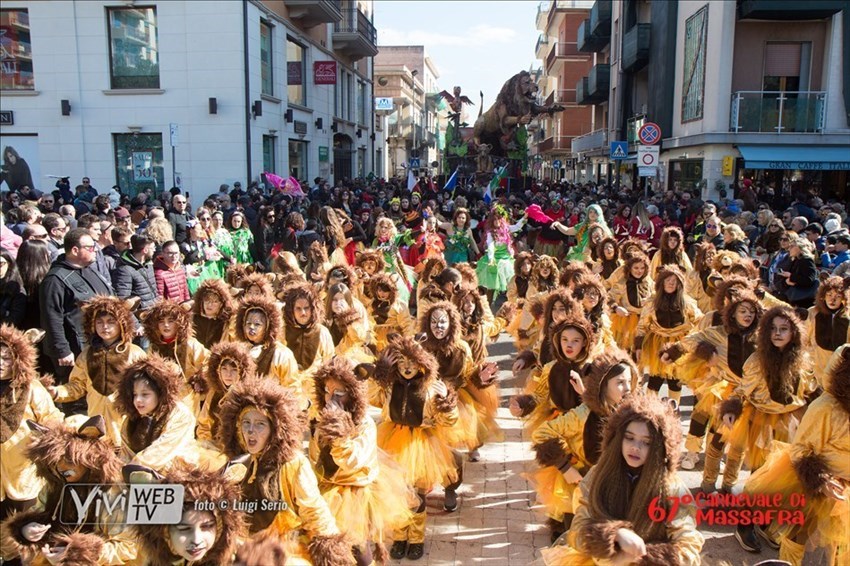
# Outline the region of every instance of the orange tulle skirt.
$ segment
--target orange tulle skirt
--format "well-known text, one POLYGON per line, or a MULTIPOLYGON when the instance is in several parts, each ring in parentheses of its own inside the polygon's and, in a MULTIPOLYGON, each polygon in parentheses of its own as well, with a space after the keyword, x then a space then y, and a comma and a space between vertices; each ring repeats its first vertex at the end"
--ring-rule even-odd
POLYGON ((561 472, 553 466, 547 466, 522 475, 530 481, 536 490, 538 503, 543 505, 546 515, 555 520, 562 521, 565 514, 574 512, 575 506, 574 498, 577 494, 578 484, 570 484, 566 482, 561 472))
POLYGON ((504 438, 504 434, 496 420, 500 397, 500 393, 498 383, 484 389, 480 389, 469 383, 466 388, 473 400, 477 415, 478 424, 477 431, 477 437, 478 447, 488 442, 501 442, 504 438))
POLYGON ((379 474, 375 481, 365 486, 347 486, 320 482, 319 487, 340 529, 351 537, 356 544, 363 544, 369 542, 380 542, 390 535, 394 529, 400 528, 408 523, 412 516, 411 508, 418 502, 415 492, 407 485, 403 469, 383 451, 379 451, 379 474))
POLYGON ((541 557, 545 566, 594 566, 595 563, 592 558, 588 555, 579 551, 568 545, 556 545, 541 549, 541 557))
POLYGON ((611 331, 616 342, 621 348, 627 351, 631 351, 634 346, 634 341, 639 320, 639 314, 630 314, 626 316, 622 316, 615 314, 611 314, 611 331))
POLYGON ((378 426, 377 433, 378 446, 385 451, 399 465, 402 470, 406 484, 422 492, 430 491, 436 484, 448 484, 457 481, 458 475, 452 451, 450 447, 434 428, 411 427, 396 424, 390 421, 385 421, 378 426))
POLYGON ((643 368, 648 374, 659 376, 666 378, 675 378, 675 364, 666 364, 662 363, 660 357, 662 348, 670 343, 677 342, 681 337, 667 337, 653 333, 649 333, 644 338, 641 350, 641 355, 639 368, 643 368))
POLYGON ((774 414, 766 413, 756 410, 751 404, 745 404, 743 411, 730 430, 724 427, 721 431, 724 440, 732 446, 741 447, 745 450, 745 463, 753 471, 759 469, 766 461, 769 453, 771 444, 775 441, 784 442, 790 442, 790 427, 792 420, 798 418, 792 413, 774 414))
POLYGON ((469 391, 465 388, 461 388, 458 392, 457 406, 458 410, 458 419, 452 427, 437 427, 438 434, 450 447, 473 450, 479 446, 479 411, 476 407, 476 403, 469 391))

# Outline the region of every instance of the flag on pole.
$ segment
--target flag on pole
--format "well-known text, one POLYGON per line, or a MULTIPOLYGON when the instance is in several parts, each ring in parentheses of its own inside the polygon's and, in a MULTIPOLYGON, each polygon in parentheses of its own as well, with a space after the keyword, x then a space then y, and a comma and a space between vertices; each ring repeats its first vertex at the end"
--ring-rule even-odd
POLYGON ((444 190, 453 190, 456 188, 458 179, 459 168, 458 166, 446 182, 444 186, 444 190))
POLYGON ((493 199, 493 191, 499 187, 501 181, 506 178, 507 174, 507 165, 503 165, 500 169, 497 170, 495 175, 488 185, 483 196, 483 197, 488 206, 493 199))
POLYGON ((407 187, 408 191, 413 192, 415 191, 419 181, 415 178, 411 169, 408 169, 408 178, 407 187))

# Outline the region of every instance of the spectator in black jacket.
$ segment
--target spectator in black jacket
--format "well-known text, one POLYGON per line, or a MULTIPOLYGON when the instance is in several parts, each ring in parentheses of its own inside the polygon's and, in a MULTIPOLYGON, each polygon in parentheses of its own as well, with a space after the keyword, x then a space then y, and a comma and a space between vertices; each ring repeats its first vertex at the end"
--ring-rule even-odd
POLYGON ((96 257, 96 244, 89 231, 83 227, 69 231, 64 240, 64 253, 58 257, 41 283, 39 290, 42 328, 46 333, 44 344, 45 353, 51 360, 58 385, 66 383, 76 358, 81 352, 86 340, 82 324, 81 304, 96 295, 111 295, 112 289, 109 280, 103 278, 92 267, 96 257))
POLYGON ((112 262, 105 256, 100 241, 102 234, 101 222, 98 216, 91 214, 84 214, 78 220, 78 228, 87 230, 94 240, 96 248, 95 260, 91 267, 96 270, 105 280, 110 281, 111 277, 112 262))
POLYGON ((789 254, 791 260, 788 269, 779 273, 785 280, 788 286, 785 292, 785 297, 791 306, 807 308, 812 306, 819 283, 817 269, 814 258, 814 245, 803 236, 789 231, 788 234, 790 239, 789 254))
POLYGON ((3 249, 0 253, 0 318, 5 323, 11 324, 22 330, 27 308, 27 299, 22 280, 13 257, 9 252, 3 249))
POLYGON ((723 249, 738 253, 741 257, 745 258, 749 257, 749 250, 746 241, 746 235, 743 230, 736 224, 727 224, 722 228, 723 244, 723 249))
POLYGON ((167 218, 172 227, 175 241, 179 244, 186 242, 188 238, 188 231, 187 222, 195 218, 187 212, 187 201, 186 197, 178 193, 173 196, 171 202, 171 208, 167 214, 167 218))
POLYGON ((157 289, 152 262, 155 252, 155 242, 143 235, 131 235, 129 249, 124 251, 114 272, 112 281, 116 296, 123 299, 137 296, 140 300, 139 309, 143 311, 153 305, 157 298, 157 289))

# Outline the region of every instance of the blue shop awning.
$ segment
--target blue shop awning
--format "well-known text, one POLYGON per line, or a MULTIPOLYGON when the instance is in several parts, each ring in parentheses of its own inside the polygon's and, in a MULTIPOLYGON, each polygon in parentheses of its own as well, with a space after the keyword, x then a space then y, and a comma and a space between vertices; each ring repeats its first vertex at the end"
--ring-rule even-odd
POLYGON ((767 145, 739 145, 738 148, 744 159, 744 167, 750 169, 810 170, 850 170, 850 145, 844 146, 789 146, 767 145))

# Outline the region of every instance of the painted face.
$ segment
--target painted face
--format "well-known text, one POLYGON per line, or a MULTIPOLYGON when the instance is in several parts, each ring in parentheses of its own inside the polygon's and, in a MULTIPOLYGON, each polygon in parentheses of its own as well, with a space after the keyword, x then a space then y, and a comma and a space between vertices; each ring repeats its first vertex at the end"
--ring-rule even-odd
POLYGON ((548 278, 551 274, 551 270, 548 264, 545 264, 540 267, 539 274, 543 279, 548 278))
POLYGON ((745 302, 736 306, 733 315, 734 319, 739 328, 746 329, 752 325, 756 316, 756 310, 754 306, 749 303, 745 302))
POLYGON ((597 244, 602 241, 602 240, 604 236, 603 232, 599 230, 594 230, 591 234, 591 235, 590 239, 593 244, 597 244))
POLYGON ((304 298, 298 298, 293 305, 293 312, 296 323, 302 326, 308 325, 312 316, 313 309, 308 299, 304 298))
POLYGON ((413 359, 403 356, 399 356, 397 367, 400 375, 405 379, 412 379, 420 372, 420 368, 413 359))
POLYGON ((261 298, 263 297, 263 292, 259 285, 250 285, 245 291, 244 295, 246 299, 261 298))
POLYGON ((214 546, 217 534, 216 519, 212 512, 187 509, 183 513, 180 523, 168 527, 170 548, 175 554, 192 563, 200 561, 210 550, 214 546))
POLYGON ((177 322, 175 318, 170 316, 166 316, 159 320, 157 327, 160 335, 160 339, 164 341, 171 340, 175 338, 177 334, 177 322))
POLYGON ((670 294, 675 293, 678 287, 678 279, 675 275, 670 275, 664 280, 663 285, 663 289, 665 293, 670 294))
POLYGON ((633 264, 630 271, 631 275, 634 279, 642 279, 646 275, 647 269, 646 263, 641 262, 633 264))
POLYGON ((631 376, 629 370, 625 369, 609 377, 605 387, 605 398, 610 405, 617 405, 631 390, 631 376))
POLYGON ((585 343, 584 335, 574 328, 566 328, 561 334, 559 338, 560 346, 562 353, 569 359, 576 359, 581 353, 584 347, 585 343))
POLYGON ((11 350, 5 346, 0 346, 0 379, 4 380, 8 380, 12 378, 11 370, 13 359, 11 350))
POLYGON ((557 324, 561 322, 567 318, 567 309, 565 304, 561 301, 556 301, 552 307, 551 316, 551 321, 553 324, 557 324))
POLYGON ((615 246, 611 243, 606 243, 603 247, 603 255, 605 259, 610 260, 614 258, 615 254, 615 246))
POLYGON ((218 369, 219 377, 224 385, 228 388, 238 381, 239 377, 239 367, 233 360, 225 360, 220 364, 218 369))
POLYGON ((204 298, 203 303, 203 315, 208 318, 214 318, 218 316, 223 305, 222 301, 218 295, 213 293, 207 293, 204 298))
POLYGON ((252 311, 245 317, 243 330, 245 335, 252 344, 260 344, 265 339, 267 323, 267 318, 265 314, 257 310, 252 311))
POLYGON ((141 380, 136 380, 133 385, 133 404, 140 416, 147 416, 153 413, 157 407, 159 402, 159 395, 151 388, 149 384, 141 380))
POLYGON ((640 468, 646 461, 649 454, 652 439, 646 422, 642 421, 633 421, 628 424, 624 433, 622 448, 622 454, 628 466, 632 468, 640 468))
POLYGON ((600 294, 597 289, 593 288, 586 288, 582 300, 582 304, 584 309, 588 312, 592 310, 598 305, 601 298, 600 294))
POLYGON ((325 400, 326 406, 335 405, 339 408, 343 409, 349 401, 351 394, 343 384, 335 379, 331 378, 325 384, 325 400))
POLYGON ((377 271, 377 264, 374 260, 370 260, 365 261, 362 265, 362 269, 367 273, 371 275, 375 274, 377 271))
POLYGON ((438 340, 442 340, 448 335, 450 322, 449 315, 445 310, 440 309, 433 311, 430 320, 430 327, 432 335, 438 340))
POLYGON ((271 422, 269 418, 259 411, 252 408, 245 412, 242 416, 240 422, 241 432, 244 448, 252 455, 256 455, 261 453, 267 446, 271 433, 271 422))
POLYGON ((100 314, 95 321, 95 331, 96 333, 106 345, 112 345, 120 336, 120 327, 116 318, 110 314, 100 314))
POLYGON ((73 464, 70 460, 63 458, 57 465, 57 470, 56 470, 66 483, 77 483, 82 481, 87 472, 86 468, 79 464, 73 464))
POLYGON ((331 309, 334 314, 341 314, 347 311, 350 307, 343 293, 337 293, 333 298, 331 302, 331 309))
POLYGON ((793 335, 791 322, 787 319, 783 317, 775 317, 771 322, 770 336, 772 344, 777 348, 781 350, 785 348, 791 342, 793 335))
POLYGON ((834 290, 830 290, 825 293, 824 298, 825 303, 828 309, 832 310, 836 310, 840 308, 843 304, 843 295, 840 291, 834 290))

